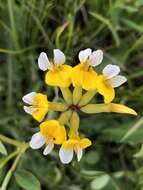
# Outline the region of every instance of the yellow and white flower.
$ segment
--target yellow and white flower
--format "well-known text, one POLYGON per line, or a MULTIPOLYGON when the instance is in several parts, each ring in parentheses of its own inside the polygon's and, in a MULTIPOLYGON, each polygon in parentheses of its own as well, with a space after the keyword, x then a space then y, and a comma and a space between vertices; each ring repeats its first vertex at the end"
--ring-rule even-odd
POLYGON ((56 120, 51 120, 44 122, 40 124, 40 131, 34 134, 31 139, 30 143, 30 147, 33 149, 40 149, 43 145, 47 145, 46 146, 43 152, 44 155, 48 155, 53 150, 54 146, 54 144, 62 144, 66 139, 66 132, 64 126, 59 124, 60 123, 56 120))
POLYGON ((72 83, 74 87, 81 87, 86 90, 94 90, 96 88, 96 84, 95 81, 97 81, 97 74, 93 68, 100 64, 101 63, 103 58, 103 54, 102 50, 98 50, 91 52, 93 51, 89 48, 86 49, 79 52, 79 56, 80 64, 79 64, 73 68, 72 77, 72 83))
POLYGON ((30 106, 24 106, 24 108, 25 112, 33 116, 33 118, 39 122, 41 122, 44 118, 48 111, 48 101, 47 96, 41 93, 32 92, 30 93, 29 93, 22 98, 22 99, 25 103, 29 105, 30 106))
MULTIPOLYGON (((121 75, 119 75, 120 71, 120 67, 116 65, 108 64, 110 65, 108 65, 104 68, 102 73, 104 74, 102 76, 101 74, 98 78, 97 89, 100 94, 104 96, 104 101, 105 103, 109 103, 114 99, 115 95, 114 87, 115 88, 120 86, 127 81, 126 77, 125 77, 121 75)), ((97 82, 96 80, 95 83, 97 82)))
POLYGON ((68 65, 64 64, 66 59, 64 53, 58 49, 54 49, 53 51, 54 55, 54 58, 52 62, 50 62, 46 54, 47 53, 42 52, 39 57, 38 60, 38 65, 40 69, 44 71, 48 70, 45 77, 45 82, 49 85, 63 87, 68 87, 71 83, 71 75, 72 67, 68 65))
POLYGON ((64 142, 61 147, 59 153, 60 159, 63 164, 67 164, 71 162, 73 158, 74 152, 75 152, 77 156, 77 160, 80 161, 82 157, 83 153, 83 150, 88 147, 92 144, 90 140, 87 138, 80 139, 79 135, 77 138, 71 138, 64 142))

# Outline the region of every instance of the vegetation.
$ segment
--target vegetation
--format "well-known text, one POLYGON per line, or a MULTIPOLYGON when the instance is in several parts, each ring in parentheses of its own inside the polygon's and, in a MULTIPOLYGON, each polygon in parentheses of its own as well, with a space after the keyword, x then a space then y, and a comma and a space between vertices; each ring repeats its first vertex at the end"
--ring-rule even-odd
POLYGON ((0 178, 1 190, 18 190, 21 188, 28 190, 64 190, 143 190, 143 119, 142 115, 143 101, 143 87, 142 83, 143 75, 143 58, 142 54, 143 46, 143 0, 47 0, 1 0, 0 3, 0 153, 0 178), (60 161, 58 155, 58 150, 54 150, 51 155, 44 157, 41 152, 32 150, 28 147, 28 143, 33 133, 37 131, 38 125, 32 118, 23 111, 22 96, 32 91, 41 91, 47 93, 49 100, 57 99, 57 90, 43 84, 44 77, 43 72, 39 71, 37 65, 37 59, 41 51, 46 51, 51 58, 53 48, 60 48, 67 56, 67 63, 73 66, 78 63, 78 53, 80 50, 89 47, 95 50, 99 48, 104 51, 104 59, 102 65, 97 68, 101 71, 105 65, 110 63, 119 65, 122 69, 124 75, 128 78, 128 82, 117 90, 115 102, 125 104, 135 109, 138 113, 137 117, 119 114, 106 114, 81 115, 83 121, 80 125, 81 131, 92 140, 93 144, 86 152, 80 162, 74 161, 68 165, 63 165, 60 161))

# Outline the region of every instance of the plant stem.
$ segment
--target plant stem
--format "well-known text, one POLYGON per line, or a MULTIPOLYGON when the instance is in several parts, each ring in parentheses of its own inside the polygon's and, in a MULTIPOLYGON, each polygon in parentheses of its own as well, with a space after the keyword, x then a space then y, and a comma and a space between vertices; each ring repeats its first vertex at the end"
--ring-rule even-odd
POLYGON ((16 146, 20 146, 21 144, 22 143, 18 141, 7 137, 1 134, 0 135, 0 140, 6 143, 16 146))
POLYGON ((29 146, 27 143, 21 143, 21 146, 19 148, 19 153, 15 159, 11 167, 6 175, 4 179, 1 187, 0 190, 6 190, 12 176, 14 171, 15 171, 18 164, 22 156, 25 152, 29 146))

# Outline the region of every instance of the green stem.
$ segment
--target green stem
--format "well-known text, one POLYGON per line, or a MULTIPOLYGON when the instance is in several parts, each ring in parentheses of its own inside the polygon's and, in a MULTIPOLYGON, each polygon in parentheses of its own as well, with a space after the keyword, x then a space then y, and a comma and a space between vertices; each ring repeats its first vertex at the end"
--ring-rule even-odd
POLYGON ((20 146, 21 144, 22 143, 16 140, 14 140, 5 136, 1 134, 0 135, 0 140, 6 143, 16 146, 20 146))
POLYGON ((16 150, 8 155, 8 156, 5 157, 0 160, 0 169, 1 169, 6 165, 8 161, 15 157, 19 152, 18 148, 17 150, 16 150))
POLYGON ((21 143, 21 147, 19 147, 19 153, 15 159, 11 167, 6 175, 4 179, 1 187, 0 190, 6 190, 12 176, 14 171, 15 171, 18 164, 22 156, 25 152, 29 146, 27 143, 21 143))

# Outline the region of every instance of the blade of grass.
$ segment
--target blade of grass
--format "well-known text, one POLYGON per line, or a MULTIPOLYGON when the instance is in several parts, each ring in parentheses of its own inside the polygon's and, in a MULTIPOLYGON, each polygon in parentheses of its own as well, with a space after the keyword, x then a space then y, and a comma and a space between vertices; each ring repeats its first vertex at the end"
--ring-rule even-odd
MULTIPOLYGON (((8 49, 0 48, 0 53, 8 54, 15 55, 24 53, 28 51, 30 51, 39 47, 41 46, 38 45, 33 45, 22 49, 16 50, 8 49)), ((43 47, 43 46, 42 45, 42 47, 43 47)))
POLYGON ((11 27, 12 33, 12 35, 14 42, 15 45, 14 45, 16 49, 19 49, 19 44, 18 39, 17 35, 18 37, 16 29, 14 16, 13 12, 13 8, 14 2, 13 0, 7 0, 8 5, 9 17, 11 27))
POLYGON ((134 44, 133 42, 133 45, 126 51, 124 56, 126 60, 127 56, 128 58, 130 54, 134 51, 141 47, 142 49, 143 41, 143 35, 142 35, 137 39, 136 40, 134 44))
POLYGON ((132 135, 133 135, 135 131, 139 129, 139 128, 143 126, 143 117, 142 117, 134 124, 136 125, 133 125, 131 129, 127 131, 127 133, 121 138, 120 142, 123 142, 132 135))
POLYGON ((91 17, 92 16, 106 25, 109 29, 110 30, 115 41, 116 46, 118 47, 120 44, 120 40, 118 34, 115 29, 111 22, 107 19, 103 17, 103 16, 99 14, 94 12, 90 12, 91 17))

